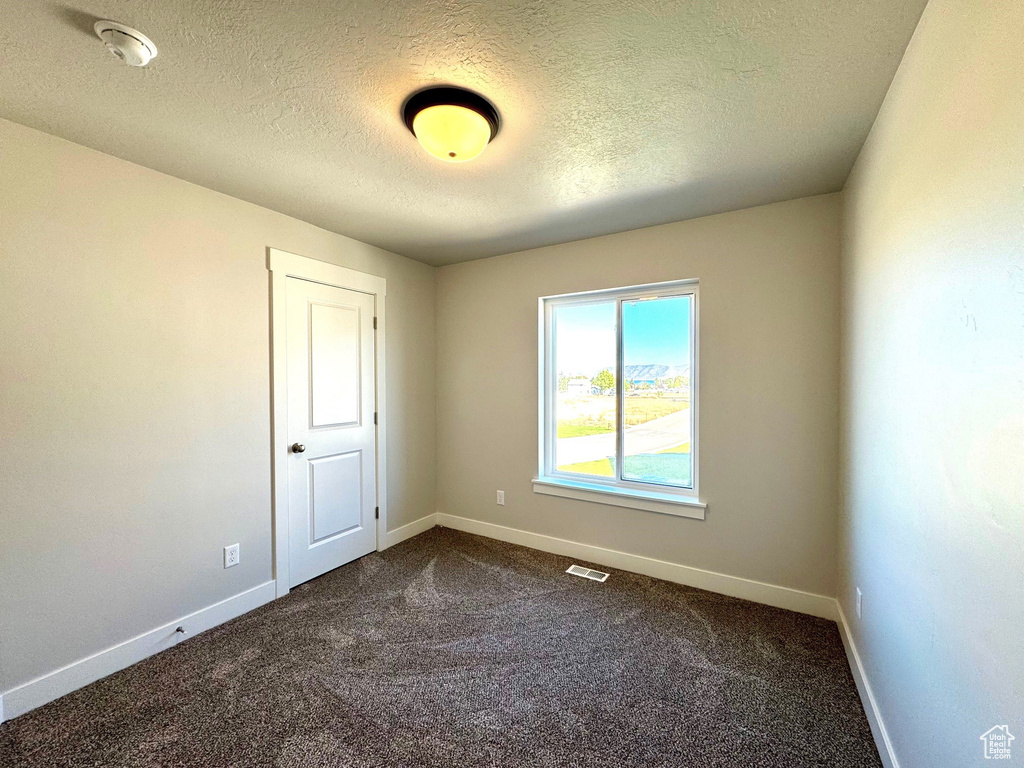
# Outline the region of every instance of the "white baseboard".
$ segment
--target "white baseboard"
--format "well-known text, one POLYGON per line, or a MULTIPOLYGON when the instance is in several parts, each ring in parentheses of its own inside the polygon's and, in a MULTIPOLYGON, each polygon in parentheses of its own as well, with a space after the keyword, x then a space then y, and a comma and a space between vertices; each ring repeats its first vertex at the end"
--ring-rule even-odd
POLYGON ((886 768, 901 768, 897 758, 872 689, 867 677, 844 613, 837 599, 836 606, 838 627, 854 679, 881 759, 886 768))
POLYGON ((0 722, 16 717, 177 644, 192 636, 244 614, 275 599, 275 582, 271 580, 238 594, 70 664, 5 692, 0 697, 0 722), (175 631, 179 625, 188 633, 183 635, 175 631))
POLYGON ((834 598, 646 557, 584 544, 467 518, 437 513, 437 525, 569 557, 573 557, 614 568, 637 573, 726 595, 832 620, 836 620, 836 603, 834 598))
POLYGON ((426 531, 436 526, 437 514, 429 514, 417 520, 391 531, 386 532, 379 550, 383 550, 395 545, 410 538, 426 531))

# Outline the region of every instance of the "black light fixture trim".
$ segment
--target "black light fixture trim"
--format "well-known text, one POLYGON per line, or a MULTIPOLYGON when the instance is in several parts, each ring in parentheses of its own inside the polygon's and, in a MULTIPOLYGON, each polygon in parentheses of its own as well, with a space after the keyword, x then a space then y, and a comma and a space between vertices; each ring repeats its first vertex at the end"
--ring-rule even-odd
POLYGON ((490 137, 489 141, 494 139, 499 129, 499 116, 497 110, 488 100, 481 96, 465 89, 445 86, 428 88, 412 95, 407 101, 403 109, 404 120, 409 130, 415 134, 413 130, 413 122, 417 114, 430 107, 441 105, 451 105, 464 107, 480 114, 488 123, 490 127, 490 137))

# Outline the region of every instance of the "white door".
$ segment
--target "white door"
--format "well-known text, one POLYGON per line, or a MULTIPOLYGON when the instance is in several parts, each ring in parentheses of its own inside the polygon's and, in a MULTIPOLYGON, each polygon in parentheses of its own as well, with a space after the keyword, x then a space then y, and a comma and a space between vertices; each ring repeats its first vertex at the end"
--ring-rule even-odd
POLYGON ((287 281, 287 411, 289 558, 290 586, 298 585, 376 549, 376 514, 375 337, 374 322, 375 296, 290 277, 287 281))

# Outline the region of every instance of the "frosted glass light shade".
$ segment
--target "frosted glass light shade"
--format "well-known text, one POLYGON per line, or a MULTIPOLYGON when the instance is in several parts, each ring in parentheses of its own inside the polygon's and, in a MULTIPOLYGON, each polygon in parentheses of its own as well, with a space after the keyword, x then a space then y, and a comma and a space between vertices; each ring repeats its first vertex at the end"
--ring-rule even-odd
POLYGON ((494 106, 484 97, 462 88, 442 86, 428 89, 413 94, 407 101, 403 109, 404 121, 424 149, 437 158, 450 163, 460 163, 478 157, 499 132, 499 116, 494 106))
POLYGON ((486 119, 477 112, 463 106, 449 105, 436 105, 420 111, 413 120, 413 131, 422 146, 432 155, 447 162, 462 162, 470 160, 481 154, 486 147, 491 137, 491 129, 486 119))

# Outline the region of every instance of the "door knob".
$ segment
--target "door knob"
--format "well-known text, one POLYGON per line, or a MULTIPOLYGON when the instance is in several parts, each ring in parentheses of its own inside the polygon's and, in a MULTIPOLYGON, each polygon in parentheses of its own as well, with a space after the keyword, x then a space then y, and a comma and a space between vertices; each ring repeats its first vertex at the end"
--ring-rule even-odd
POLYGON ((303 444, 296 442, 291 446, 291 450, 295 453, 300 453, 304 452, 307 448, 303 444))

